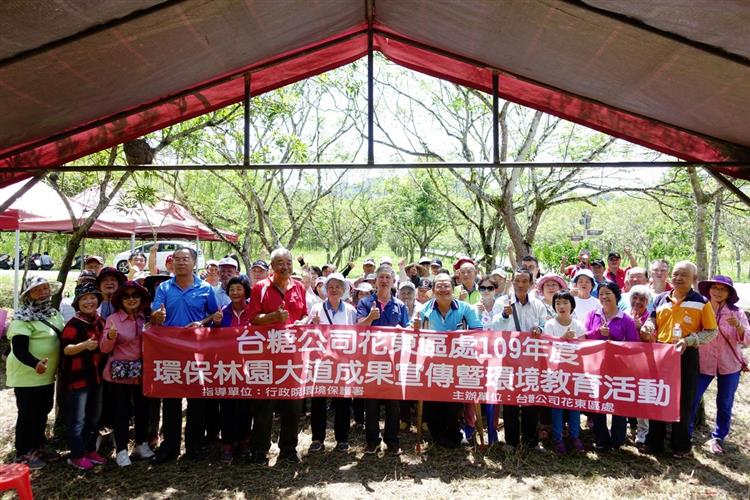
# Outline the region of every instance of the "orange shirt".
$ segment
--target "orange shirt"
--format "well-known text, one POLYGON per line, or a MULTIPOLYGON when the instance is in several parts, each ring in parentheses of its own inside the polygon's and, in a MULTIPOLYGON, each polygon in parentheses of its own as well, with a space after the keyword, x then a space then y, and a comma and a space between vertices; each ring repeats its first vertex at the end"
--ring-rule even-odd
POLYGON ((665 292, 657 296, 654 302, 654 310, 650 316, 655 322, 657 333, 657 341, 663 343, 673 343, 672 332, 675 324, 680 324, 683 338, 703 330, 712 330, 718 328, 713 310, 709 303, 697 292, 690 290, 684 299, 678 302, 672 297, 673 291, 665 292))

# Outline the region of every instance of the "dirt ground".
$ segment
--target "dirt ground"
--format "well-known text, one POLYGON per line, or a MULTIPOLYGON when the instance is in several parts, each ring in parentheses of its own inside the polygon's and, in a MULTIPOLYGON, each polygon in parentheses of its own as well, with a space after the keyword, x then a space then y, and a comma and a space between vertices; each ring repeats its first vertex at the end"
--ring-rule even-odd
MULTIPOLYGON (((415 438, 414 433, 402 433, 403 456, 363 456, 363 434, 352 433, 352 453, 344 454, 328 451, 311 457, 305 453, 310 442, 309 425, 300 436, 301 465, 275 464, 276 445, 271 448, 273 456, 269 468, 242 463, 223 465, 218 459, 218 447, 207 461, 194 462, 182 461, 156 467, 137 461, 129 469, 120 469, 111 461, 91 472, 82 473, 65 464, 65 444, 59 444, 59 457, 43 469, 32 474, 32 484, 36 498, 133 498, 154 499, 177 498, 397 498, 421 499, 446 498, 510 498, 533 497, 560 498, 750 498, 750 379, 744 375, 736 401, 733 428, 723 456, 712 456, 704 446, 710 430, 701 427, 696 434, 694 458, 678 460, 641 455, 633 445, 627 445, 621 451, 601 454, 591 451, 583 456, 558 456, 551 454, 506 454, 501 445, 482 451, 432 449, 420 454, 414 452, 415 438)), ((4 386, 4 363, 0 363, 0 457, 6 464, 13 458, 13 437, 16 413, 13 391, 4 386)), ((707 419, 712 423, 715 410, 707 403, 707 419)), ((335 446, 331 430, 326 443, 329 451, 335 446)), ((583 439, 591 445, 591 431, 584 431, 583 439)), ((713 401, 716 392, 710 390, 705 401, 713 401)), ((11 498, 6 492, 0 498, 11 498)))

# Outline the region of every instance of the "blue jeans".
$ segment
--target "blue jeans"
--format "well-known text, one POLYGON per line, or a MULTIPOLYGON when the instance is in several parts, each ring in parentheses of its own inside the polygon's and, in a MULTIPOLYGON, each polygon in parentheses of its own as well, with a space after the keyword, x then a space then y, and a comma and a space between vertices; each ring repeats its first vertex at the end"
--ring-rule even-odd
POLYGON ((68 435, 70 451, 70 458, 79 458, 90 452, 95 450, 97 434, 102 407, 101 400, 101 385, 97 384, 81 389, 67 391, 68 419, 68 435))
MULTIPOLYGON (((730 430, 731 418, 734 398, 740 379, 740 372, 723 375, 717 375, 718 383, 716 401, 717 411, 715 428, 712 433, 712 437, 724 441, 730 430)), ((696 413, 701 399, 706 390, 714 378, 712 375, 698 374, 696 393, 693 404, 690 421, 689 431, 691 438, 693 432, 696 413)))
MULTIPOLYGON (((551 409, 552 421, 552 437, 554 441, 562 441, 564 413, 566 410, 555 408, 551 409)), ((568 416, 569 434, 572 439, 578 439, 580 434, 580 411, 574 411, 568 410, 568 416)))
POLYGON ((593 415, 594 423, 595 444, 600 447, 617 449, 624 444, 626 439, 626 435, 627 417, 612 415, 611 432, 607 425, 607 415, 598 413, 593 415))

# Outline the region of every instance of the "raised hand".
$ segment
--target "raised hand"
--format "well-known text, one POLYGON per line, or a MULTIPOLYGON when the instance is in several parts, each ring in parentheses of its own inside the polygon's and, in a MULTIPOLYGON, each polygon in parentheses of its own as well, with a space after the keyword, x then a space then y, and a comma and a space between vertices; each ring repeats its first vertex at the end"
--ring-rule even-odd
POLYGON ((377 304, 373 304, 373 305, 370 312, 368 316, 369 316, 370 320, 372 321, 376 320, 380 318, 380 310, 377 304))
POLYGON ((151 322, 157 325, 161 325, 165 321, 166 317, 166 311, 165 306, 163 303, 158 310, 152 312, 151 317, 151 322))

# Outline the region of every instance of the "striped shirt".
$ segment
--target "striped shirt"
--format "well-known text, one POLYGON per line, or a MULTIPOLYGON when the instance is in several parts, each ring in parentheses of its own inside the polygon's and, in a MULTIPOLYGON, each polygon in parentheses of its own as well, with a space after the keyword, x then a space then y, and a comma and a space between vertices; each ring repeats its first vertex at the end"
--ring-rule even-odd
POLYGON ((663 343, 673 343, 672 334, 675 324, 680 324, 682 332, 682 337, 685 338, 692 334, 707 330, 714 330, 718 328, 712 307, 703 296, 691 289, 681 302, 673 298, 674 291, 664 292, 656 297, 654 301, 654 310, 650 315, 656 326, 657 341, 663 343))

